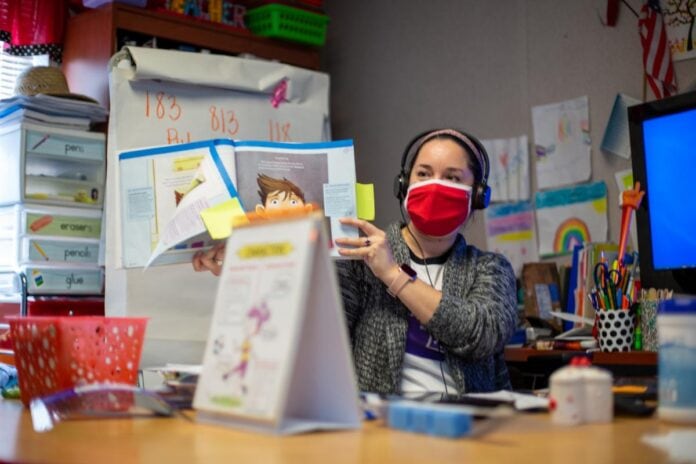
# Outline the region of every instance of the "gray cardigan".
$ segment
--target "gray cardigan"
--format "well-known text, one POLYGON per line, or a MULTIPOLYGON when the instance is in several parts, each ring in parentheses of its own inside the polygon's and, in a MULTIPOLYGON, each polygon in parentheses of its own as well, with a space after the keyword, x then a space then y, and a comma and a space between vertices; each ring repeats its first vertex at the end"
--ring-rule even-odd
MULTIPOLYGON (((508 373, 502 354, 504 346, 514 330, 517 321, 515 276, 509 262, 499 254, 484 252, 466 243, 460 234, 444 266, 441 300, 426 328, 440 343, 445 350, 445 359, 459 392, 483 392, 510 388, 508 373)), ((375 277, 363 261, 343 260, 337 262, 337 266, 346 316, 351 338, 355 367, 360 390, 384 393, 399 393, 409 311, 399 300, 388 295, 385 285, 375 277)), ((389 226, 386 232, 395 259, 399 265, 410 261, 410 251, 401 235, 402 224, 394 223, 389 226)))

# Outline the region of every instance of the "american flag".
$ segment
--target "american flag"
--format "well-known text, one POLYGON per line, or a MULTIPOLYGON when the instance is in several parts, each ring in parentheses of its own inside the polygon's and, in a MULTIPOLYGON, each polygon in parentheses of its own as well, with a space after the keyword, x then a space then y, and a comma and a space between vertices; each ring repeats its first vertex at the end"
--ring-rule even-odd
POLYGON ((643 61, 647 82, 657 99, 677 94, 677 84, 666 35, 663 18, 660 7, 659 0, 647 0, 642 7, 638 23, 643 51, 643 61))

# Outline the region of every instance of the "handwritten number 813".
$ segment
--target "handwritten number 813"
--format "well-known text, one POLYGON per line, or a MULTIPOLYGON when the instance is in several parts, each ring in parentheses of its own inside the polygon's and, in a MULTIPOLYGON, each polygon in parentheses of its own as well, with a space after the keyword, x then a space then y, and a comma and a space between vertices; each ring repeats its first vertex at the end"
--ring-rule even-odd
POLYGON ((221 107, 211 106, 209 109, 210 115, 211 127, 212 131, 234 136, 239 131, 239 122, 234 111, 225 109, 221 107))

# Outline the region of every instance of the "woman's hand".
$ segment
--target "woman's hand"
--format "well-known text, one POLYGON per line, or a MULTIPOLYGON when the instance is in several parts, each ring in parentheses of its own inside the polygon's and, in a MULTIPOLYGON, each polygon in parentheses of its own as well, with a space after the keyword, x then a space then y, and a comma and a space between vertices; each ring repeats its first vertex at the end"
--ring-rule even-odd
POLYGON ((365 235, 364 237, 350 238, 343 237, 335 239, 335 243, 339 246, 338 252, 341 256, 362 258, 375 276, 387 284, 393 279, 394 272, 397 272, 397 266, 394 260, 391 249, 387 240, 385 232, 367 221, 347 217, 339 219, 342 224, 354 226, 362 231, 365 235), (354 248, 341 248, 346 246, 354 248))
POLYGON ((220 242, 208 250, 204 251, 199 251, 194 254, 192 261, 193 269, 198 272, 203 271, 209 271, 218 276, 221 274, 222 266, 225 254, 225 242, 220 242))

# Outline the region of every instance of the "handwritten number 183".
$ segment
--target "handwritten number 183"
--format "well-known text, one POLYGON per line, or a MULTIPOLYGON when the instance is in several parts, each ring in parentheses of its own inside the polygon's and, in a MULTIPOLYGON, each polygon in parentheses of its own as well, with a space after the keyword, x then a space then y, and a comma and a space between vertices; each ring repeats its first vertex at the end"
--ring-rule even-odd
POLYGON ((146 91, 145 110, 145 117, 147 118, 154 117, 160 120, 166 117, 173 121, 177 121, 181 116, 183 110, 176 100, 176 96, 160 91, 155 94, 153 99, 149 91, 146 91))

